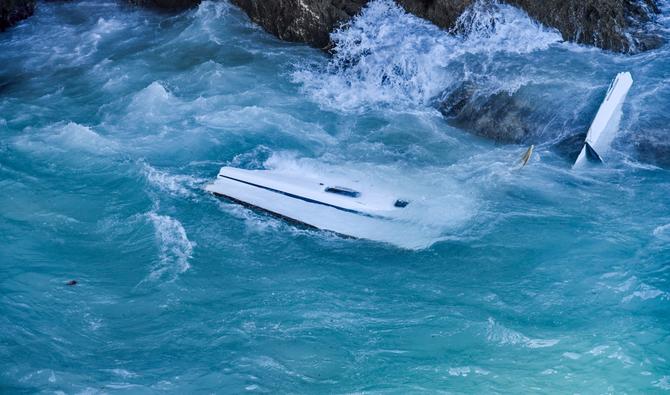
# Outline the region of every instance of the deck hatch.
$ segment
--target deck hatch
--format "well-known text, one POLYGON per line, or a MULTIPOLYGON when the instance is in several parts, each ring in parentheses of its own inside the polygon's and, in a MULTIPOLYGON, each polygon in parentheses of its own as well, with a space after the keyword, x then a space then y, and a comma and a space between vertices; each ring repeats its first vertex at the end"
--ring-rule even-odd
POLYGON ((361 193, 357 191, 347 188, 334 186, 336 187, 329 187, 325 188, 325 192, 336 194, 353 198, 357 198, 361 196, 361 193))

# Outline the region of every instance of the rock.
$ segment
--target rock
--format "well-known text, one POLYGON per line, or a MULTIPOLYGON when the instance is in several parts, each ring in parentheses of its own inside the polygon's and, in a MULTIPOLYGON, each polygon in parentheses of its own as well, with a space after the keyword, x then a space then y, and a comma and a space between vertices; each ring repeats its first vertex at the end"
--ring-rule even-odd
MULTIPOLYGON (((556 28, 562 35, 565 40, 596 46, 604 49, 621 52, 634 52, 647 50, 659 47, 664 42, 659 34, 647 31, 647 24, 660 12, 655 0, 502 0, 505 2, 523 9, 534 19, 550 27, 556 28)), ((445 29, 452 29, 459 16, 474 0, 397 0, 409 12, 426 19, 445 29)))
MULTIPOLYGON (((558 154, 570 161, 574 161, 582 147, 588 128, 597 108, 589 105, 584 106, 583 111, 574 112, 552 106, 542 94, 550 87, 544 85, 532 86, 524 86, 512 93, 501 91, 491 94, 487 89, 482 89, 475 83, 470 81, 449 92, 438 102, 437 107, 451 125, 476 135, 494 140, 500 143, 533 144, 550 143, 558 154)), ((591 98, 584 98, 584 102, 592 102, 591 98)))
POLYGON ((172 10, 181 10, 189 8, 194 7, 200 4, 201 0, 128 0, 129 3, 137 5, 150 7, 159 9, 172 10))
POLYGON ((319 48, 328 48, 330 44, 329 34, 342 23, 348 20, 359 12, 368 0, 231 0, 245 11, 253 21, 257 23, 267 31, 286 41, 303 42, 319 48))
MULTIPOLYGON (((557 103, 550 103, 538 93, 548 88, 544 86, 528 87, 524 86, 512 94, 503 91, 490 94, 475 83, 470 81, 449 92, 438 102, 437 107, 444 116, 449 124, 470 133, 502 143, 529 144, 549 144, 554 152, 571 164, 576 160, 582 148, 590 125, 597 111, 599 102, 603 96, 601 92, 594 93, 579 100, 584 103, 575 111, 569 111, 557 103)), ((618 135, 616 141, 621 150, 628 151, 638 161, 670 169, 670 133, 666 130, 651 128, 642 128, 637 132, 618 135)))
MULTIPOLYGON (((654 0, 502 0, 526 11, 531 17, 548 26, 558 29, 566 40, 597 46, 609 50, 624 52, 633 52, 655 48, 663 43, 660 35, 649 31, 648 23, 660 12, 654 0)), ((368 0, 231 0, 248 14, 252 20, 271 33, 284 40, 308 43, 319 48, 329 47, 329 35, 332 30, 359 12, 368 0)), ((450 30, 454 28, 459 17, 476 0, 397 0, 407 11, 432 22, 438 26, 450 30)))
POLYGON ((451 29, 456 25, 456 21, 465 10, 474 3, 474 0, 397 0, 398 3, 409 12, 415 15, 428 20, 440 27, 446 29, 451 29))
POLYGON ((0 31, 3 31, 20 21, 32 15, 34 11, 36 2, 33 0, 0 0, 0 31))
POLYGON ((660 12, 654 0, 531 0, 504 0, 523 9, 532 17, 546 25, 553 27, 559 30, 565 40, 596 46, 604 49, 621 52, 633 52, 655 48, 661 45, 663 41, 659 35, 646 32, 645 25, 652 20, 653 16, 660 12))
POLYGON ((519 94, 511 95, 506 92, 499 92, 489 96, 483 95, 477 95, 477 86, 471 82, 467 82, 447 95, 438 106, 441 113, 446 117, 450 124, 479 136, 485 137, 501 143, 517 143, 530 142, 533 135, 533 130, 531 117, 537 113, 531 104, 521 98, 519 94))
MULTIPOLYGON (((636 52, 656 48, 664 43, 659 34, 647 31, 649 22, 660 12, 655 0, 502 0, 507 3, 521 8, 536 20, 559 31, 565 40, 599 47, 604 49, 621 52, 636 52)), ((452 29, 459 16, 474 0, 396 0, 409 12, 426 19, 445 29, 452 29)))

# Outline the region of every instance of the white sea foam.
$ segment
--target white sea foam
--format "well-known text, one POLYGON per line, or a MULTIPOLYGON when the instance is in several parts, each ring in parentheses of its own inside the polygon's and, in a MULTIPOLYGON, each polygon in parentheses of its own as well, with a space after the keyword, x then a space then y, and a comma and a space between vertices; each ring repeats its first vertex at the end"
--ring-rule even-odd
POLYGON ((577 360, 581 358, 581 356, 579 353, 571 352, 565 352, 561 355, 565 358, 572 360, 577 360))
POLYGON ((150 184, 164 192, 172 195, 181 197, 192 198, 196 196, 194 191, 200 189, 200 187, 210 180, 202 179, 187 175, 176 175, 163 171, 158 170, 146 163, 142 163, 142 170, 150 184))
POLYGON ((490 372, 484 369, 477 367, 464 366, 462 367, 450 367, 448 370, 448 374, 451 376, 455 376, 466 377, 471 374, 486 375, 490 374, 490 372))
POLYGON ((653 232, 653 236, 654 236, 660 240, 665 241, 670 241, 670 224, 667 224, 656 227, 653 232))
POLYGON ((49 141, 58 142, 66 147, 77 149, 93 153, 104 154, 114 153, 118 149, 118 144, 96 133, 92 128, 71 122, 61 128, 60 132, 48 138, 49 141))
POLYGON ((170 109, 165 107, 166 106, 171 104, 172 96, 162 83, 158 81, 154 81, 149 85, 134 96, 131 103, 131 108, 138 108, 144 111, 162 113, 170 109))
POLYGON ((124 379, 138 377, 138 375, 137 374, 124 369, 115 368, 113 369, 105 369, 103 370, 111 373, 114 374, 114 375, 124 379))
POLYGON ((655 387, 666 391, 670 391, 670 376, 663 376, 657 380, 653 381, 652 384, 655 387))
POLYGON ((54 151, 81 152, 97 155, 109 155, 119 152, 120 146, 118 143, 97 133, 90 127, 72 122, 64 124, 60 122, 56 124, 39 131, 29 129, 27 133, 16 138, 15 145, 25 150, 40 152, 50 152, 54 151))
POLYGON ((169 216, 160 215, 152 211, 146 215, 155 227, 155 234, 159 249, 159 262, 153 267, 148 279, 154 281, 165 277, 169 281, 173 281, 182 273, 188 270, 191 267, 189 261, 193 253, 194 243, 189 240, 182 224, 177 220, 169 216))
POLYGON ((630 302, 636 298, 643 301, 659 298, 666 300, 670 299, 668 293, 662 291, 656 288, 643 283, 639 285, 638 290, 637 290, 626 296, 621 300, 625 303, 630 302))
POLYGON ((521 345, 530 349, 551 347, 559 343, 559 339, 536 339, 530 338, 517 331, 507 328, 494 320, 493 318, 489 318, 487 324, 487 339, 492 342, 504 345, 521 345))
POLYGON ((467 53, 481 53, 502 52, 522 54, 545 49, 561 40, 560 33, 556 30, 545 28, 532 19, 523 11, 515 7, 503 4, 495 0, 478 0, 459 17, 455 30, 463 41, 458 50, 467 53))
MULTIPOLYGON (((524 12, 511 6, 487 1, 479 1, 458 20, 460 35, 452 35, 424 20, 407 13, 391 0, 374 0, 368 4, 361 14, 342 29, 332 33, 336 53, 326 67, 301 68, 293 74, 294 80, 302 84, 305 92, 324 106, 350 111, 356 111, 376 105, 396 105, 401 108, 429 105, 441 92, 466 78, 470 79, 492 75, 497 61, 489 58, 490 54, 498 52, 521 54, 544 49, 560 40, 560 35, 533 22, 524 12), (472 59, 471 55, 483 55, 472 59)), ((516 88, 525 82, 518 75, 504 81, 492 80, 507 90, 516 88)))
POLYGON ((198 37, 199 33, 202 32, 206 33, 209 40, 218 44, 223 44, 217 32, 216 25, 222 23, 229 23, 229 21, 221 21, 221 19, 226 18, 229 14, 233 6, 229 1, 202 1, 193 14, 192 13, 193 19, 197 22, 187 28, 186 31, 179 37, 183 37, 188 34, 192 37, 198 37))
POLYGON ((597 346, 592 349, 589 351, 587 352, 590 354, 596 356, 603 354, 609 347, 609 346, 604 345, 602 346, 597 346))
MULTIPOLYGON (((618 294, 627 294, 621 299, 622 303, 630 303, 636 300, 643 301, 656 299, 665 300, 670 300, 670 294, 659 289, 642 281, 637 276, 630 276, 623 281, 617 284, 601 284, 606 288, 610 289, 618 294)), ((625 276, 625 273, 608 273, 608 274, 601 276, 606 279, 613 279, 618 280, 625 276)))

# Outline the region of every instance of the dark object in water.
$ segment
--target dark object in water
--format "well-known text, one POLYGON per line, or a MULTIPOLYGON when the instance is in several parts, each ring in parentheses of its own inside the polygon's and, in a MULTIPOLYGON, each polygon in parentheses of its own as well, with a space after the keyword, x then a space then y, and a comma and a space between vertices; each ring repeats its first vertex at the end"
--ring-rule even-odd
POLYGON ((71 280, 67 282, 66 285, 71 286, 77 285, 79 283, 75 280, 71 280))
POLYGON ((527 151, 526 151, 522 157, 521 161, 522 163, 522 168, 526 166, 531 158, 535 147, 534 145, 531 145, 527 151))

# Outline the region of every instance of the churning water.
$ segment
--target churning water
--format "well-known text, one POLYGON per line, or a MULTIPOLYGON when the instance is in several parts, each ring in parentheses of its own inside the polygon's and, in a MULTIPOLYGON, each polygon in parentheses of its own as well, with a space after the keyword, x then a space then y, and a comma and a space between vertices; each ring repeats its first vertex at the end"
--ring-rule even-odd
POLYGON ((515 8, 477 6, 461 19, 461 33, 455 37, 405 13, 388 0, 376 0, 350 25, 334 33, 337 53, 331 57, 306 46, 282 42, 266 34, 229 3, 206 1, 199 8, 177 15, 159 14, 109 1, 42 2, 36 15, 0 37, 0 392, 132 393, 191 392, 509 392, 652 393, 670 391, 670 173, 639 153, 661 160, 670 122, 670 46, 631 57, 561 42, 557 32, 538 26, 515 8), (426 228, 421 249, 338 237, 297 227, 208 196, 202 189, 222 165, 352 177, 382 182, 413 197, 412 219, 426 228), (526 146, 494 144, 448 125, 436 108, 441 98, 465 80, 477 82, 481 92, 534 92, 539 119, 535 141, 540 143, 528 167, 519 170, 518 161, 526 146), (625 106, 621 130, 605 166, 572 172, 569 159, 553 148, 557 141, 585 131, 615 73, 630 70, 636 81, 625 106))

